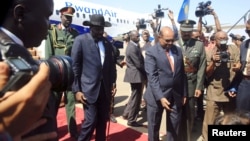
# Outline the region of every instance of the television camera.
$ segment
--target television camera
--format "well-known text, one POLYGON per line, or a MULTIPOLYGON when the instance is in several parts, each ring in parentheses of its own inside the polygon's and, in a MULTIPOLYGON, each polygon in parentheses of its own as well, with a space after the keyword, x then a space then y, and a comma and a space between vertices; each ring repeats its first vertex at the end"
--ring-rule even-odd
MULTIPOLYGON (((159 3, 158 7, 159 8, 154 10, 156 11, 152 14, 150 14, 154 20, 155 19, 164 18, 164 14, 163 10, 168 10, 168 8, 161 8, 161 6, 159 3)), ((137 27, 139 27, 139 29, 146 29, 146 23, 150 23, 151 20, 146 20, 142 18, 143 19, 139 19, 137 23, 137 27)))
POLYGON ((152 15, 153 19, 162 18, 164 18, 164 14, 163 10, 168 10, 168 8, 161 8, 161 6, 159 3, 158 8, 159 9, 155 9, 155 11, 152 15))
POLYGON ((244 36, 242 36, 239 38, 235 35, 232 33, 229 34, 229 35, 232 39, 237 40, 244 41, 246 37, 244 36))
POLYGON ((195 13, 196 17, 202 17, 206 15, 211 14, 211 13, 213 10, 208 8, 208 6, 212 5, 211 4, 211 1, 206 1, 208 2, 200 2, 197 7, 195 13))
POLYGON ((4 50, 3 51, 2 54, 2 58, 5 58, 5 62, 10 66, 10 76, 9 80, 6 84, 0 91, 0 97, 1 97, 8 91, 14 91, 19 89, 29 82, 30 79, 38 72, 40 63, 45 62, 50 68, 50 70, 49 79, 52 84, 51 90, 60 92, 63 91, 70 89, 73 82, 74 77, 72 67, 72 60, 69 56, 63 55, 59 55, 53 56, 46 60, 34 60, 31 56, 29 52, 27 50, 15 45, 16 44, 9 44, 8 49, 4 49, 1 42, 0 45, 0 49, 4 50))

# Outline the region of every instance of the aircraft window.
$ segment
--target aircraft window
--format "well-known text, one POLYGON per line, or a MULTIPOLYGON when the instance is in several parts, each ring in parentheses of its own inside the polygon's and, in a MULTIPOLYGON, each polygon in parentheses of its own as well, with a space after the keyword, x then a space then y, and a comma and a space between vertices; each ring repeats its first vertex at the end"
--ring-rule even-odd
POLYGON ((111 18, 109 16, 109 21, 111 21, 111 18))
POLYGON ((117 23, 119 23, 119 19, 117 19, 117 23))
POLYGON ((79 13, 76 13, 76 15, 79 19, 79 13))
POLYGON ((59 10, 56 10, 56 15, 59 15, 60 11, 59 13, 59 10))
POLYGON ((126 23, 126 20, 124 20, 124 23, 126 23))
POLYGON ((129 24, 129 20, 127 20, 127 24, 129 24))
POLYGON ((83 16, 84 20, 86 17, 84 13, 83 16))
POLYGON ((120 19, 120 23, 122 23, 122 19, 120 19))

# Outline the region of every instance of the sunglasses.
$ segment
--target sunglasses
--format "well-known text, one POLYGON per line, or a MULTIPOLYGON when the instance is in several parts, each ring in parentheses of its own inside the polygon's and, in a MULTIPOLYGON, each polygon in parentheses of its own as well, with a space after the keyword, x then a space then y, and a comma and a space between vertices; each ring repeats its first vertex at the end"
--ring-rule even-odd
POLYGON ((248 34, 250 34, 250 30, 245 29, 247 30, 244 31, 248 34))

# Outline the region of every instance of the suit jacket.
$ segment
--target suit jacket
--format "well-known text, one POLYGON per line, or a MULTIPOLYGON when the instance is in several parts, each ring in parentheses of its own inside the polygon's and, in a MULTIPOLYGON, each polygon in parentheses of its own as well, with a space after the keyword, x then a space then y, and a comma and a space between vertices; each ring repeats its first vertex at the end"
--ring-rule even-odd
POLYGON ((156 45, 150 48, 146 51, 145 66, 146 71, 148 80, 148 86, 145 93, 144 98, 146 99, 147 103, 151 105, 152 106, 159 104, 160 104, 160 99, 164 97, 168 99, 172 103, 176 102, 177 106, 181 106, 182 104, 182 100, 183 96, 187 96, 187 81, 186 76, 184 70, 183 56, 182 53, 181 48, 178 47, 174 45, 170 49, 173 55, 174 61, 174 72, 172 72, 170 64, 167 58, 165 49, 162 48, 158 42, 156 45))
POLYGON ((74 80, 72 88, 73 93, 79 92, 83 92, 85 95, 89 103, 95 103, 99 95, 101 84, 103 82, 105 89, 106 94, 110 99, 111 97, 111 89, 113 85, 115 82, 115 76, 116 72, 115 63, 114 59, 115 57, 112 51, 112 45, 107 39, 103 38, 103 43, 105 50, 105 54, 104 63, 102 67, 101 60, 99 53, 99 49, 90 33, 85 33, 87 34, 83 34, 76 37, 72 48, 72 54, 71 54, 74 76, 74 80))
POLYGON ((247 61, 246 59, 249 46, 250 48, 249 42, 250 44, 250 39, 247 39, 249 40, 245 40, 244 43, 243 41, 240 47, 240 58, 241 68, 239 72, 237 72, 235 77, 232 83, 232 87, 236 89, 237 91, 238 87, 239 84, 243 78, 243 72, 246 66, 247 61))
POLYGON ((126 51, 126 63, 127 67, 125 72, 124 81, 124 82, 135 83, 140 83, 146 80, 146 75, 144 65, 144 57, 142 55, 139 45, 131 41, 128 44, 126 51))

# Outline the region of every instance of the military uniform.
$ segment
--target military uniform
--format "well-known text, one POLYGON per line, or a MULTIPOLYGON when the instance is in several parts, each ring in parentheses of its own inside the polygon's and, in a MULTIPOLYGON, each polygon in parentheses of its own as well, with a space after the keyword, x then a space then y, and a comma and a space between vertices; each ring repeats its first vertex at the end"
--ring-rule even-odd
MULTIPOLYGON (((229 90, 233 80, 235 76, 235 72, 232 69, 234 63, 238 63, 240 58, 239 57, 239 49, 234 45, 229 45, 227 50, 225 53, 227 52, 229 57, 227 62, 221 62, 215 63, 215 66, 213 74, 211 76, 207 77, 207 95, 206 110, 203 123, 202 135, 204 140, 206 141, 209 139, 207 138, 208 132, 208 125, 213 124, 214 122, 215 117, 219 115, 221 110, 225 113, 231 112, 235 110, 235 98, 233 98, 229 97, 225 91, 229 90)), ((219 51, 217 47, 214 47, 214 48, 208 51, 206 56, 207 60, 207 65, 211 64, 212 59, 212 55, 219 51)))
MULTIPOLYGON (((78 31, 75 29, 71 27, 69 27, 65 28, 61 23, 57 25, 52 24, 49 30, 49 31, 46 42, 45 41, 46 46, 45 51, 45 59, 47 59, 52 56, 57 55, 66 55, 70 56, 71 55, 71 51, 75 37, 79 35, 78 31)), ((57 110, 58 110, 61 100, 63 93, 64 95, 64 99, 66 111, 68 127, 69 132, 72 137, 77 138, 77 127, 75 117, 75 99, 70 87, 67 91, 63 92, 54 92, 53 98, 51 98, 55 100, 55 106, 57 110)), ((60 11, 62 15, 71 16, 73 16, 73 14, 75 10, 71 7, 65 7, 60 10, 60 11)), ((56 110, 56 114, 57 116, 57 112, 56 110)))
POLYGON ((195 113, 195 101, 198 99, 193 95, 195 94, 195 90, 201 90, 201 92, 204 88, 205 73, 206 63, 206 57, 205 50, 203 42, 199 41, 195 39, 190 39, 190 40, 186 42, 182 48, 183 49, 184 63, 185 72, 187 77, 188 83, 188 93, 186 109, 186 117, 188 122, 187 126, 188 125, 187 130, 190 137, 192 129, 193 128, 195 113))
POLYGON ((204 46, 203 42, 200 41, 196 39, 191 39, 191 35, 195 22, 191 20, 187 21, 186 20, 182 22, 180 22, 181 24, 180 30, 184 32, 188 32, 184 34, 189 34, 189 38, 184 40, 180 39, 179 40, 180 46, 182 47, 182 51, 184 60, 184 67, 188 82, 188 91, 187 102, 183 110, 185 114, 183 117, 182 129, 184 136, 188 136, 183 138, 181 139, 184 140, 190 141, 191 137, 191 134, 193 127, 196 110, 195 105, 197 98, 193 96, 195 95, 195 91, 198 90, 202 91, 204 88, 205 73, 206 65, 206 55, 204 46))

